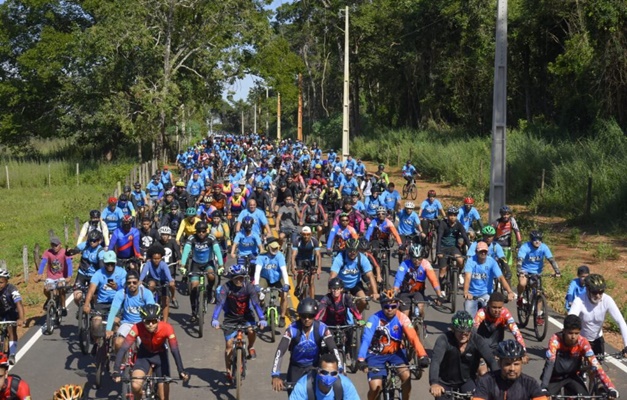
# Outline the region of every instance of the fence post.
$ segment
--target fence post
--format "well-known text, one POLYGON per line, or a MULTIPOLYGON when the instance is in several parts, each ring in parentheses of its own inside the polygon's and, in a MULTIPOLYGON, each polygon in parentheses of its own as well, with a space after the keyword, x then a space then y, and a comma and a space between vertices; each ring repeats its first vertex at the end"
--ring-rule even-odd
POLYGON ((50 188, 51 184, 51 165, 49 162, 48 167, 48 185, 50 188))
POLYGON ((65 243, 67 244, 69 241, 69 228, 67 223, 64 223, 64 233, 65 243))
POLYGON ((6 260, 2 259, 1 261, 0 259, 0 268, 5 269, 6 271, 7 267, 6 264, 6 260))
POLYGON ((28 255, 28 248, 26 244, 25 246, 24 244, 22 253, 23 259, 24 281, 27 283, 28 282, 29 274, 28 255))
POLYGON ((121 182, 119 181, 117 181, 117 190, 118 194, 121 194, 122 192, 121 182))
POLYGON ((9 174, 9 172, 8 165, 5 165, 6 177, 6 183, 7 189, 10 189, 9 174))
POLYGON ((79 173, 79 163, 77 163, 76 166, 76 178, 77 186, 81 185, 80 184, 79 173))
POLYGON ((586 216, 590 216, 591 214, 592 193, 592 176, 588 176, 587 194, 585 214, 586 216))
POLYGON ((397 146, 397 166, 401 166, 401 150, 400 146, 401 145, 397 146))
POLYGON ((75 226, 76 238, 78 238, 80 233, 80 227, 81 229, 80 223, 80 219, 77 217, 75 217, 74 222, 75 226))
POLYGON ((543 167, 542 171, 541 182, 541 195, 545 194, 544 193, 545 179, 545 170, 543 167))
POLYGON ((35 268, 39 267, 38 266, 38 263, 40 259, 41 249, 40 251, 40 246, 37 242, 34 247, 33 253, 34 259, 35 268))
POLYGON ((49 240, 53 238, 52 237, 56 236, 55 235, 55 233, 53 229, 50 229, 48 232, 49 236, 49 240))

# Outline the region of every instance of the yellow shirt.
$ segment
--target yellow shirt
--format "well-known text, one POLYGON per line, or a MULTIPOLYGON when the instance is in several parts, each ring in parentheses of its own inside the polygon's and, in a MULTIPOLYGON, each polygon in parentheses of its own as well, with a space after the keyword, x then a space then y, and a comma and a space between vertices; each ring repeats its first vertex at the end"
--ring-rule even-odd
POLYGON ((184 218, 181 222, 178 232, 177 231, 176 241, 180 243, 180 240, 182 236, 188 237, 196 233, 195 227, 196 223, 201 221, 200 217, 196 216, 191 223, 190 223, 188 218, 184 218))

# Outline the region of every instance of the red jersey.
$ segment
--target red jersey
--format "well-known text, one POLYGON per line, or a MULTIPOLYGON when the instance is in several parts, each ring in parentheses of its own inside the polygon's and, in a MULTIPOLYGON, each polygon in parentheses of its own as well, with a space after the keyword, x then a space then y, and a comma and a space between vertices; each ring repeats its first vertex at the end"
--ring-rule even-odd
POLYGON ((31 398, 29 385, 25 381, 20 378, 13 375, 8 375, 7 379, 6 379, 4 384, 0 390, 0 400, 16 399, 19 400, 30 400, 31 398), (11 391, 11 386, 15 384, 14 381, 15 379, 16 383, 19 379, 19 383, 17 386, 17 390, 14 389, 16 395, 12 396, 11 391))
POLYGON ((151 334, 143 323, 138 323, 134 325, 125 340, 126 344, 131 345, 136 341, 138 336, 141 340, 141 347, 145 350, 151 353, 156 353, 165 351, 166 349, 164 345, 167 340, 171 349, 178 348, 178 343, 172 325, 166 322, 159 321, 156 331, 151 334))

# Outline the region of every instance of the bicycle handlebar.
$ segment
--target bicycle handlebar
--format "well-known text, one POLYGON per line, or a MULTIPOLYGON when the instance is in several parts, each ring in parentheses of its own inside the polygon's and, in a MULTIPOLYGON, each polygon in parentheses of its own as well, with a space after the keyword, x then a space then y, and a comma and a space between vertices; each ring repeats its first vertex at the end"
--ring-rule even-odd
POLYGON ((419 369, 419 367, 415 365, 411 364, 412 365, 402 364, 398 365, 386 364, 386 368, 378 368, 374 367, 369 369, 374 373, 376 373, 381 372, 385 370, 389 370, 393 369, 396 370, 400 369, 405 368, 409 369, 411 371, 415 371, 419 369))

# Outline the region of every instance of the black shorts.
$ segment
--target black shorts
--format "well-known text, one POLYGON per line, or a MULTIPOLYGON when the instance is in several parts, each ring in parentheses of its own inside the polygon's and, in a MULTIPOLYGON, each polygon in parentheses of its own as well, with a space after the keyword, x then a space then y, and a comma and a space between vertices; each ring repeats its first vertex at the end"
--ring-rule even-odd
POLYGON ((307 268, 312 269, 310 270, 315 270, 316 266, 315 265, 315 261, 309 260, 298 260, 297 258, 296 263, 296 269, 299 270, 303 270, 307 268))
POLYGON ((156 353, 151 353, 144 351, 140 348, 135 363, 134 368, 142 371, 146 374, 148 374, 151 366, 154 366, 152 374, 157 377, 171 376, 170 375, 169 359, 167 351, 156 353))
POLYGON ((111 303, 95 303, 93 307, 93 311, 97 311, 101 314, 103 319, 105 319, 109 312, 111 308, 111 303))
POLYGON ((168 282, 161 282, 157 280, 150 278, 146 279, 146 284, 149 285, 153 282, 154 282, 155 287, 159 288, 160 292, 160 296, 163 298, 169 297, 169 286, 168 282))
POLYGON ((362 290, 365 294, 366 291, 361 281, 358 281, 354 287, 349 289, 348 290, 350 294, 356 297, 358 296, 358 292, 362 290))
POLYGON ((90 283, 91 277, 81 273, 78 273, 74 283, 75 289, 76 290, 81 290, 76 288, 78 287, 83 288, 88 288, 88 287, 90 283))
POLYGON ((3 321, 16 321, 19 317, 19 315, 16 309, 12 309, 0 314, 0 320, 3 321))
POLYGON ((415 301, 421 302, 427 300, 423 290, 420 291, 418 291, 411 293, 401 293, 400 296, 401 302, 399 307, 400 311, 405 311, 409 310, 411 303, 411 298, 415 301))
POLYGON ((205 271, 209 274, 213 273, 214 269, 214 265, 213 261, 208 262, 210 263, 204 264, 200 264, 193 261, 191 263, 190 271, 188 272, 201 272, 205 271))

